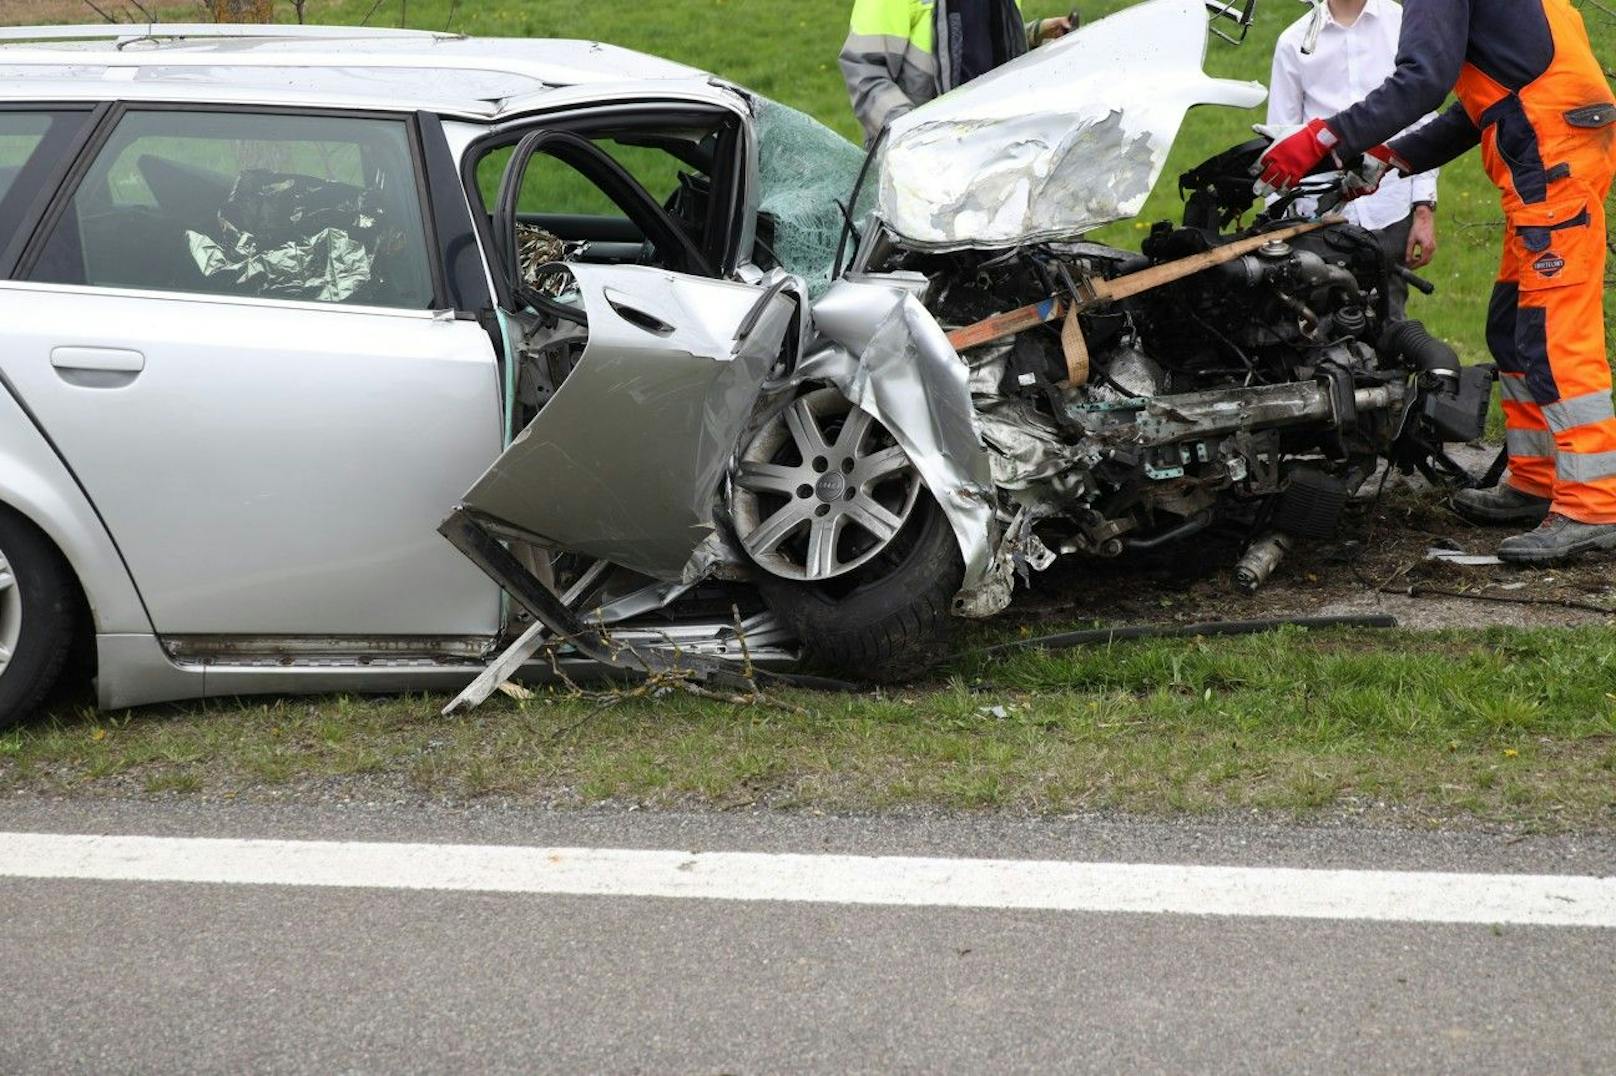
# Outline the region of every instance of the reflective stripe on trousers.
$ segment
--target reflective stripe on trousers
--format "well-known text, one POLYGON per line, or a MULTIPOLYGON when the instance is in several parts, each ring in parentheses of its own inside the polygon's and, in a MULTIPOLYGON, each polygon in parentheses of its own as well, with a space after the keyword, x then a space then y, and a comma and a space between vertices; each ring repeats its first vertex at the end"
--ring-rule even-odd
POLYGON ((1553 511, 1586 523, 1616 523, 1616 410, 1612 407, 1610 366, 1605 351, 1602 304, 1606 248, 1603 196, 1609 185, 1608 173, 1596 187, 1564 187, 1546 210, 1512 214, 1488 319, 1488 344, 1500 366, 1500 397, 1506 421, 1511 484, 1529 494, 1552 498, 1553 511))

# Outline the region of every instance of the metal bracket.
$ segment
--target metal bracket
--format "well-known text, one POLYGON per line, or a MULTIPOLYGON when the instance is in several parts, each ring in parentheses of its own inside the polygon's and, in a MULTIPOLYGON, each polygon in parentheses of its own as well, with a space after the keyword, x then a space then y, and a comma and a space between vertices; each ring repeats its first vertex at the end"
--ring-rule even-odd
MULTIPOLYGON (((535 654, 551 642, 550 629, 541 621, 535 621, 526 631, 500 654, 441 711, 442 716, 449 716, 462 711, 476 708, 511 678, 535 654)), ((595 561, 561 597, 562 604, 570 609, 593 587, 609 566, 607 561, 595 561)))
POLYGON ((556 641, 570 645, 576 652, 606 668, 640 678, 659 673, 675 673, 700 681, 720 681, 727 685, 745 686, 747 680, 723 662, 712 658, 653 647, 638 649, 617 644, 601 626, 593 626, 581 619, 504 545, 495 532, 495 524, 462 506, 455 507, 438 529, 439 533, 534 617, 556 641))

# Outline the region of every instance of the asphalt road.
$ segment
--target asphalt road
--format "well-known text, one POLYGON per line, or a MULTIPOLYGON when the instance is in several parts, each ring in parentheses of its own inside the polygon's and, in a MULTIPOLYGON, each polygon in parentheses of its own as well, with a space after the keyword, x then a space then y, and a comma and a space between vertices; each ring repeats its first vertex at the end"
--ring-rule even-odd
MULTIPOLYGON (((121 881, 0 878, 0 1071, 565 1071, 745 1073, 795 1071, 1612 1071, 1611 1016, 1616 1010, 1616 930, 1010 910, 121 881)), ((40 801, 22 797, 0 802, 0 831, 1049 859, 1084 861, 1591 875, 1616 870, 1616 843, 1607 838, 1506 839, 1353 830, 934 818, 826 819, 798 816, 508 812, 40 801)))

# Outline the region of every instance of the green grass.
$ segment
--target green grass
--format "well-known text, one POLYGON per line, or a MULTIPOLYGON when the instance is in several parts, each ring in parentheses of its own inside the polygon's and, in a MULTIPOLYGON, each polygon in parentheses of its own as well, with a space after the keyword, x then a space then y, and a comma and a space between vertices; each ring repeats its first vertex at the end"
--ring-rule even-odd
POLYGON ((1367 812, 1406 822, 1503 823, 1548 828, 1616 828, 1616 630, 1502 630, 1435 633, 1313 633, 1291 629, 1240 639, 1142 642, 961 664, 941 686, 872 695, 784 694, 800 710, 715 703, 678 694, 605 706, 551 690, 519 703, 499 696, 471 715, 443 720, 438 697, 224 702, 105 715, 83 710, 0 736, 0 790, 267 797, 298 794, 379 799, 468 801, 491 797, 529 803, 580 805, 605 800, 663 806, 767 805, 842 810, 929 806, 1047 812, 1114 810, 1163 814, 1250 810, 1306 817, 1325 812, 1367 812))

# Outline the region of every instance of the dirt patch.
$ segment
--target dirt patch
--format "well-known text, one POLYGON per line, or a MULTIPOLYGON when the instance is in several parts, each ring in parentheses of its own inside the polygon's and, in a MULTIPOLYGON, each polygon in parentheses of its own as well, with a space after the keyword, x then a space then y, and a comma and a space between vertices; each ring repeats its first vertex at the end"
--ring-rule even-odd
POLYGON ((48 25, 97 21, 102 21, 82 0, 9 0, 4 5, 0 5, 0 24, 11 25, 48 25))
MULTIPOLYGON (((0 25, 55 25, 105 22, 104 18, 83 0, 0 0, 0 25)), ((140 7, 167 21, 185 20, 205 22, 205 10, 200 3, 175 3, 171 0, 140 0, 139 6, 130 0, 95 0, 95 6, 119 22, 145 21, 140 7)))
MULTIPOLYGON (((1597 625, 1616 622, 1616 554, 1598 554, 1546 569, 1503 565, 1459 566, 1427 558, 1433 546, 1486 555, 1514 529, 1478 527, 1460 518, 1448 505, 1447 496, 1419 479, 1393 475, 1376 501, 1377 478, 1351 503, 1336 541, 1299 543, 1257 593, 1248 596, 1234 589, 1230 570, 1250 535, 1210 530, 1160 552, 1108 561, 1065 559, 1033 578, 1010 615, 1030 625, 1088 620, 1107 625, 1135 623, 1194 623, 1219 620, 1387 613, 1397 617, 1401 626, 1420 629, 1597 625), (1554 604, 1567 601, 1613 610, 1608 614, 1554 604)), ((1475 472, 1484 470, 1494 450, 1468 449, 1462 461, 1475 472)))

